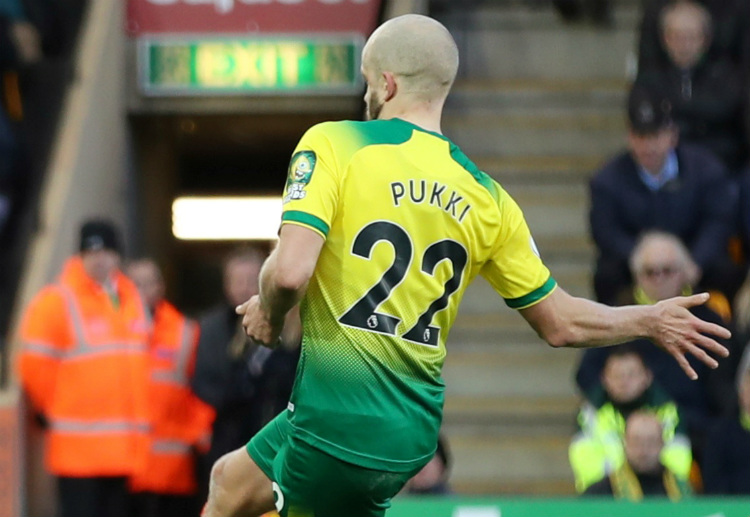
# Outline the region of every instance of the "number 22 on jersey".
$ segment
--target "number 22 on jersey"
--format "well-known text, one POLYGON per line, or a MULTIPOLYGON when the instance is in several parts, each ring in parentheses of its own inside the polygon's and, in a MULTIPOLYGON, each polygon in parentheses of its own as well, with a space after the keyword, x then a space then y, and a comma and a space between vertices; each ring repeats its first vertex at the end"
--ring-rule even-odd
MULTIPOLYGON (((414 255, 414 246, 408 233, 395 223, 388 221, 375 221, 362 228, 354 238, 351 254, 370 260, 372 252, 378 242, 383 241, 389 242, 394 250, 393 262, 372 287, 338 319, 341 324, 367 331, 390 335, 397 335, 397 326, 402 320, 396 316, 377 312, 377 308, 390 297, 392 292, 406 277, 414 255)), ((442 295, 428 303, 418 318, 416 324, 400 336, 404 339, 422 345, 437 347, 439 343, 439 334, 440 328, 432 325, 433 316, 448 305, 449 298, 460 286, 462 277, 468 261, 468 254, 464 246, 455 240, 443 239, 429 245, 418 258, 421 262, 420 270, 422 274, 433 276, 438 264, 444 260, 450 260, 454 274, 445 282, 442 295)))

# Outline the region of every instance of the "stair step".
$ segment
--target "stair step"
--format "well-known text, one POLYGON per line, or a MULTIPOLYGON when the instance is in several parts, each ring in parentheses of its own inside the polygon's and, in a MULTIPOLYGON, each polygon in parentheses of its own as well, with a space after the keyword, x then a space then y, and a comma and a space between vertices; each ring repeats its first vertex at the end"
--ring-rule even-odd
POLYGON ((450 485, 455 493, 466 495, 496 495, 500 496, 523 495, 534 495, 547 497, 562 496, 573 496, 577 495, 574 489, 572 474, 562 479, 540 479, 536 477, 532 479, 515 480, 479 479, 451 479, 450 485))
POLYGON ((500 113, 489 111, 468 114, 462 113, 449 113, 443 119, 444 126, 453 134, 459 134, 467 130, 498 131, 510 129, 541 130, 575 130, 612 131, 624 134, 626 128, 624 116, 620 110, 612 110, 612 113, 604 113, 600 111, 589 113, 582 112, 570 113, 564 111, 557 113, 547 109, 540 113, 535 113, 528 108, 520 108, 517 113, 500 113))
MULTIPOLYGON (((446 361, 443 370, 443 376, 450 396, 478 397, 515 396, 529 398, 559 396, 575 396, 576 392, 572 381, 574 372, 578 362, 578 354, 570 350, 553 349, 547 345, 531 331, 525 341, 519 343, 509 340, 507 332, 501 331, 494 333, 495 350, 482 353, 468 353, 460 350, 460 341, 452 334, 449 346, 449 357, 446 361)), ((493 334, 487 333, 485 343, 492 345, 493 334)), ((489 331, 496 330, 489 326, 489 331)))
POLYGON ((503 185, 509 182, 522 180, 538 184, 549 183, 555 184, 576 182, 586 183, 593 173, 604 164, 607 158, 606 154, 595 155, 585 154, 577 155, 553 154, 549 154, 509 156, 501 156, 494 154, 483 154, 469 155, 479 169, 487 173, 503 185))
POLYGON ((453 394, 449 391, 446 397, 444 410, 445 416, 444 422, 452 427, 465 429, 478 423, 500 424, 507 430, 522 425, 547 423, 523 429, 525 433, 548 434, 556 431, 550 427, 563 424, 567 432, 571 430, 580 402, 578 396, 562 395, 525 397, 506 395, 499 396, 480 395, 466 396, 453 394))
POLYGON ((456 130, 446 127, 446 132, 451 135, 451 139, 470 157, 477 156, 501 156, 505 157, 558 155, 567 156, 592 155, 592 150, 601 155, 611 155, 625 146, 625 129, 588 127, 559 127, 537 128, 500 126, 490 129, 472 125, 467 125, 456 130))
POLYGON ((488 100, 505 98, 509 101, 522 102, 530 99, 540 103, 545 102, 552 104, 563 102, 566 106, 570 102, 580 102, 586 100, 610 101, 614 98, 624 100, 629 82, 623 77, 595 77, 584 75, 583 76, 551 78, 539 77, 508 76, 501 78, 469 77, 457 79, 453 86, 446 107, 458 99, 462 99, 464 103, 473 103, 480 104, 488 100))
POLYGON ((562 30, 557 26, 552 24, 525 30, 499 30, 492 28, 472 28, 467 31, 450 28, 457 40, 463 61, 460 71, 463 77, 490 78, 516 77, 569 78, 589 77, 596 78, 626 78, 630 67, 636 38, 634 29, 618 27, 605 31, 584 27, 562 30))
POLYGON ((446 433, 454 459, 450 480, 455 489, 464 492, 472 489, 484 493, 499 491, 504 494, 511 490, 517 493, 523 485, 532 485, 536 491, 542 485, 554 484, 560 489, 569 482, 571 493, 573 489, 573 479, 567 455, 570 436, 555 436, 533 437, 521 436, 513 437, 452 435, 447 428, 446 433))

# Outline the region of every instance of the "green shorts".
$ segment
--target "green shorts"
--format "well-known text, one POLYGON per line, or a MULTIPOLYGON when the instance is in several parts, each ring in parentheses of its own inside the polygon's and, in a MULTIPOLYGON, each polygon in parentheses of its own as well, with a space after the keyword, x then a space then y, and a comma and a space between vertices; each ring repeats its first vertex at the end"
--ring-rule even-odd
POLYGON ((252 438, 246 447, 248 454, 273 483, 277 509, 282 517, 383 517, 390 506, 390 500, 421 467, 409 472, 392 472, 373 470, 342 461, 321 451, 296 437, 284 411, 252 438))

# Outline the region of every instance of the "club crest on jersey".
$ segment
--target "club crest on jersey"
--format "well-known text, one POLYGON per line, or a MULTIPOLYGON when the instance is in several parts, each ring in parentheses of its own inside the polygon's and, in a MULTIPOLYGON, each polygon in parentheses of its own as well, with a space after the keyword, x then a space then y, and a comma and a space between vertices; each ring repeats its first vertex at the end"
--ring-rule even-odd
POLYGON ((299 151, 293 155, 290 163, 287 182, 287 193, 283 201, 285 203, 297 199, 302 199, 306 196, 305 187, 310 182, 315 166, 317 158, 315 152, 311 151, 299 151))

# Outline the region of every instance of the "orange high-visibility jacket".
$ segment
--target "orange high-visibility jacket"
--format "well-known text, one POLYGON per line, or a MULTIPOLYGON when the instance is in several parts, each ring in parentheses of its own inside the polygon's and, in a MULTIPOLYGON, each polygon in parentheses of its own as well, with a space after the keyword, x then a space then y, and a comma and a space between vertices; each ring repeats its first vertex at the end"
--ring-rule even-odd
POLYGON ((147 397, 148 365, 147 341, 150 323, 139 294, 134 284, 120 272, 113 277, 120 303, 116 307, 107 292, 85 272, 81 258, 76 256, 67 261, 57 284, 47 286, 33 299, 24 316, 20 330, 23 346, 19 360, 20 379, 33 407, 45 417, 49 424, 47 438, 46 461, 49 471, 55 475, 77 477, 127 476, 139 469, 146 459, 149 427, 147 397))
POLYGON ((136 492, 145 491, 162 494, 189 495, 197 490, 193 449, 206 451, 210 444, 211 429, 215 414, 214 409, 194 395, 190 388, 189 380, 193 372, 199 333, 198 325, 185 317, 166 301, 162 301, 156 307, 153 317, 154 324, 150 344, 150 372, 149 399, 152 428, 148 461, 144 469, 131 478, 131 489, 136 492))

